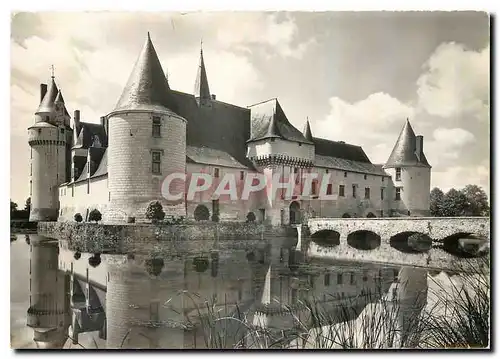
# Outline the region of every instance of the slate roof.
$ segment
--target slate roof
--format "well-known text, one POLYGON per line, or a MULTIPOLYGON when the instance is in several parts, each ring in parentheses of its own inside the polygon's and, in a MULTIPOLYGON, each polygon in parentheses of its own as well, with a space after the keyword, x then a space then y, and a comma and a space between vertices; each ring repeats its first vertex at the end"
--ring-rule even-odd
POLYGON ((362 148, 362 147, 338 141, 333 141, 325 139, 319 138, 313 138, 314 143, 315 147, 315 151, 316 155, 326 156, 348 160, 358 162, 371 163, 369 159, 362 148))
POLYGON ((421 154, 420 159, 417 157, 416 150, 416 136, 408 119, 407 120, 390 155, 388 160, 385 165, 386 168, 404 166, 411 166, 430 167, 424 153, 421 154))
POLYGON ((107 148, 106 148, 102 156, 99 166, 96 171, 92 176, 92 177, 96 177, 100 176, 107 175, 108 171, 107 170, 107 166, 108 162, 107 157, 107 148))
POLYGON ((96 135, 100 142, 102 147, 107 147, 108 143, 108 139, 107 137, 105 128, 101 124, 93 123, 80 122, 81 128, 76 141, 73 148, 87 148, 91 147, 93 143, 96 135))
POLYGON ((176 91, 172 91, 173 96, 177 102, 178 106, 177 114, 181 116, 187 120, 187 145, 197 147, 205 147, 226 152, 240 163, 247 167, 252 168, 252 164, 246 157, 246 144, 250 131, 250 110, 237 106, 215 100, 211 100, 211 107, 199 107, 194 95, 176 91))
POLYGON ((145 110, 168 111, 176 112, 177 108, 176 103, 173 98, 165 75, 155 49, 148 34, 147 39, 130 75, 126 85, 115 107, 114 111, 127 110, 145 110))
POLYGON ((311 141, 307 140, 300 131, 290 124, 286 116, 277 99, 275 98, 255 105, 249 106, 251 113, 251 127, 250 138, 248 142, 270 138, 277 138, 292 141, 311 144, 311 141))
POLYGON ((53 77, 52 76, 50 83, 49 83, 47 91, 42 100, 36 112, 37 113, 41 113, 52 112, 54 109, 54 102, 56 98, 59 91, 53 77))
POLYGON ((388 176, 388 174, 384 171, 380 165, 375 165, 371 163, 367 162, 363 162, 329 156, 315 154, 315 166, 320 167, 328 168, 337 169, 345 171, 363 173, 371 174, 375 175, 388 176))
POLYGON ((212 149, 207 147, 203 147, 187 146, 186 153, 187 159, 195 163, 211 165, 230 167, 235 168, 247 169, 248 167, 238 162, 236 159, 226 152, 220 150, 212 149))

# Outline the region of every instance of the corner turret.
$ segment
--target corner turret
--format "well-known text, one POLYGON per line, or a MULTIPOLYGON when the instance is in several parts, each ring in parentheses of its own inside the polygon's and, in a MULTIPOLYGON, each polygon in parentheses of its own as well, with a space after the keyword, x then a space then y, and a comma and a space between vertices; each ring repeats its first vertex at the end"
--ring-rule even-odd
POLYGON ((311 142, 313 142, 313 138, 310 126, 309 120, 307 118, 304 128, 303 134, 306 139, 311 142))
POLYGON ((397 141, 384 167, 385 170, 391 174, 393 180, 394 186, 393 210, 396 215, 413 216, 427 216, 430 212, 430 186, 431 168, 423 151, 423 136, 416 136, 408 119, 407 120, 401 131, 397 141))

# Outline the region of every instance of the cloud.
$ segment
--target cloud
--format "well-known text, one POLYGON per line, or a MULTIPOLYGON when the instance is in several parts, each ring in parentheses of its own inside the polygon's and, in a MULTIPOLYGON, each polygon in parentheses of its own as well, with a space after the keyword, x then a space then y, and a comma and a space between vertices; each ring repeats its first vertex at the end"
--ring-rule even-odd
POLYGON ((440 45, 424 65, 425 72, 420 76, 417 82, 418 87, 417 91, 419 105, 430 114, 446 118, 451 118, 465 115, 480 120, 485 121, 489 119, 489 87, 490 49, 489 45, 480 52, 465 49, 464 45, 451 42, 440 45))
MULTIPOLYGON (((389 154, 387 153, 385 158, 381 159, 381 143, 387 139, 387 129, 393 129, 397 131, 403 126, 405 119, 413 117, 414 110, 412 107, 385 93, 380 92, 372 94, 365 99, 354 103, 347 102, 335 96, 329 100, 330 108, 330 112, 324 120, 316 121, 312 126, 313 134, 333 140, 340 140, 354 144, 361 145, 369 150, 368 154, 372 160, 377 162, 381 161, 384 162, 389 154), (371 154, 376 152, 375 157, 371 154)), ((391 145, 394 143, 395 139, 391 139, 391 145)))
POLYGON ((362 146, 373 163, 385 163, 394 145, 406 118, 409 118, 414 130, 425 137, 424 150, 433 170, 432 185, 447 188, 473 183, 488 186, 489 166, 487 160, 480 162, 488 155, 484 150, 484 141, 489 141, 485 134, 489 117, 489 46, 478 52, 465 49, 464 45, 453 43, 444 43, 437 47, 426 62, 423 72, 418 78, 415 99, 412 103, 405 103, 387 93, 380 92, 374 93, 357 102, 348 102, 336 96, 329 99, 330 109, 329 114, 322 120, 312 123, 313 134, 334 140, 340 140, 362 146), (456 127, 438 126, 436 124, 452 122, 456 127))

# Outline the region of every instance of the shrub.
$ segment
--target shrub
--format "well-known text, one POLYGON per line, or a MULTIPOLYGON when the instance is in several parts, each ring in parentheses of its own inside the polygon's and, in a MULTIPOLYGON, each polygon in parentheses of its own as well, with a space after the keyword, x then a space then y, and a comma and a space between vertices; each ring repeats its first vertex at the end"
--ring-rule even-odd
POLYGON ((96 223, 98 222, 102 219, 102 215, 98 209, 94 209, 90 212, 89 217, 89 221, 95 221, 96 223))
POLYGON ((194 213, 194 217, 196 221, 204 220, 208 220, 210 216, 210 215, 209 211, 207 207, 203 205, 198 205, 195 210, 194 213))
POLYGON ((163 210, 161 203, 158 201, 154 201, 149 204, 146 211, 146 218, 150 220, 154 223, 160 220, 163 220, 165 216, 165 212, 163 210))
POLYGON ((249 212, 246 217, 247 218, 247 222, 254 222, 256 219, 256 217, 254 213, 253 212, 249 212))
POLYGON ((101 262, 101 258, 99 253, 96 253, 88 259, 88 264, 94 268, 98 266, 101 262))
POLYGON ((74 220, 77 222, 82 222, 83 220, 83 218, 81 214, 80 213, 76 213, 74 216, 74 220))
POLYGON ((164 260, 161 258, 152 258, 146 260, 145 263, 146 270, 150 275, 157 276, 160 274, 164 266, 164 260))
POLYGON ((76 253, 75 251, 74 258, 76 260, 77 260, 81 258, 81 253, 77 251, 76 253))
POLYGON ((219 220, 219 215, 216 213, 215 212, 212 216, 211 220, 214 222, 219 222, 220 218, 219 220))
POLYGON ((203 272, 204 272, 208 269, 209 263, 208 259, 204 257, 195 257, 193 260, 193 266, 196 271, 200 273, 203 272))

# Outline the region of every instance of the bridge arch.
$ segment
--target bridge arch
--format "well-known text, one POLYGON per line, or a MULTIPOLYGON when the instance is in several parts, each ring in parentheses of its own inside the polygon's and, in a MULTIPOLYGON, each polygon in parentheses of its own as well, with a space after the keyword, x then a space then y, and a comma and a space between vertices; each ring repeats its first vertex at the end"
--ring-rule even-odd
POLYGON ((426 252, 432 248, 432 239, 426 234, 414 231, 406 231, 397 234, 390 237, 390 246, 402 252, 407 253, 419 253, 426 252))
POLYGON ((210 216, 210 212, 208 208, 205 205, 201 204, 197 206, 194 211, 194 217, 196 221, 205 220, 209 220, 210 216))
POLYGON ((351 215, 350 214, 346 212, 346 214, 345 212, 342 216, 342 218, 351 218, 351 215))
POLYGON ((347 243, 352 247, 361 250, 371 250, 375 249, 379 247, 381 243, 381 237, 377 233, 367 230, 360 230, 350 233, 347 237, 347 243))
POLYGON ((336 231, 327 229, 323 230, 318 231, 311 235, 311 240, 317 244, 321 246, 328 247, 332 247, 336 246, 340 244, 340 233, 336 231))
POLYGON ((371 211, 365 216, 368 218, 374 218, 377 216, 372 212, 371 211))
POLYGON ((459 232, 446 237, 442 241, 442 248, 447 252, 458 257, 465 258, 469 258, 481 256, 489 251, 487 250, 483 250, 485 245, 487 245, 488 241, 486 238, 480 236, 473 233, 467 232, 459 232))

